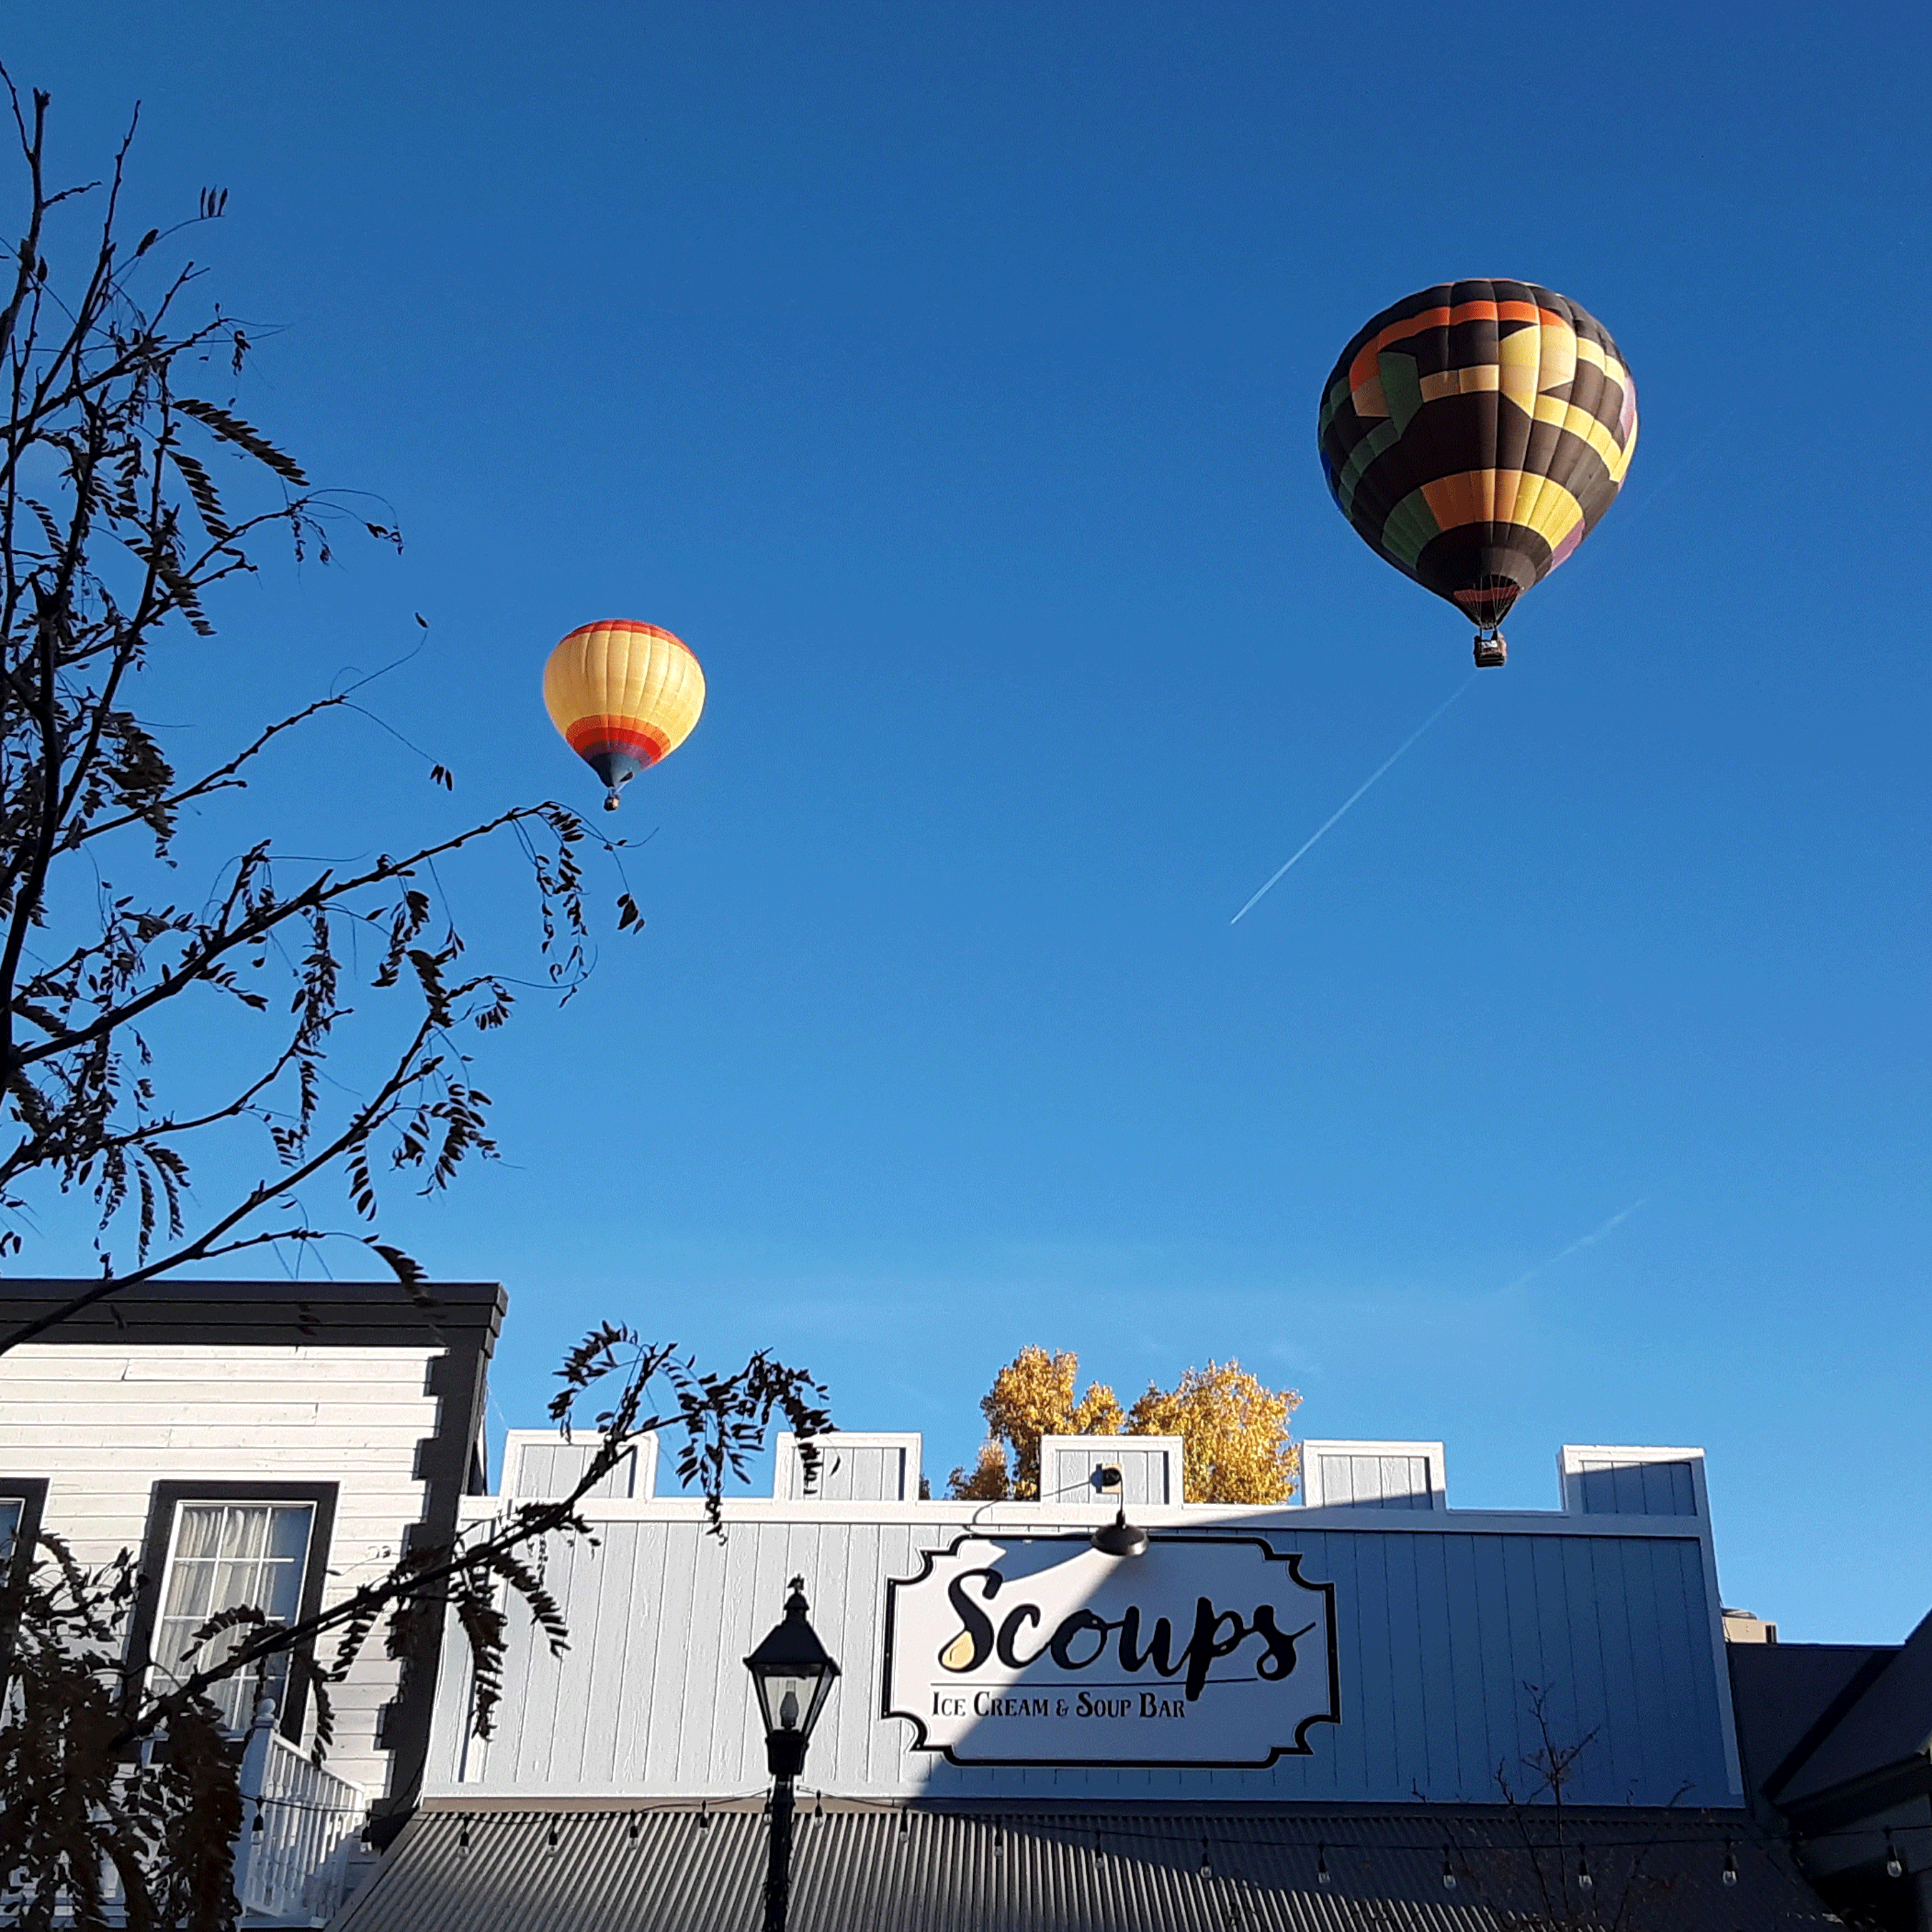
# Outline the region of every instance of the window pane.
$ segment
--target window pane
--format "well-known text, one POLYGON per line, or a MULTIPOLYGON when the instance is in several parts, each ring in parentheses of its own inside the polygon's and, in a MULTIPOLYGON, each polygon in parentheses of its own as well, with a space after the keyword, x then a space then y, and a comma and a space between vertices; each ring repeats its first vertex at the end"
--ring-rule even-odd
POLYGON ((269 1509, 265 1505, 230 1506, 225 1512, 226 1520, 221 1544, 221 1555, 230 1558, 257 1556, 262 1552, 269 1509))
POLYGON ((184 1504, 179 1510, 175 1553, 177 1558, 202 1558, 214 1556, 219 1544, 224 1510, 220 1505, 184 1504))
POLYGON ((207 1567, 213 1579, 212 1600, 213 1607, 225 1609, 246 1604, 261 1608, 260 1588, 260 1564, 250 1562, 224 1561, 207 1567))
POLYGON ((0 1565, 4 1565, 11 1557, 24 1510, 23 1502, 18 1498, 0 1498, 0 1565))
POLYGON ((310 1505, 278 1506, 268 1513, 271 1519, 264 1546, 265 1553, 271 1558, 299 1564, 306 1556, 310 1531, 310 1505))
POLYGON ((185 1661, 184 1654, 201 1618, 184 1617, 164 1618, 158 1626, 154 1652, 158 1660, 170 1676, 177 1677, 194 1666, 185 1661))
POLYGON ((238 1679, 230 1679, 210 1688, 210 1700, 220 1712, 224 1728, 232 1732, 245 1729, 252 1718, 253 1700, 249 1694, 250 1686, 238 1679))
POLYGON ((294 1621, 298 1609, 303 1573, 302 1565, 290 1560, 268 1565, 260 1593, 256 1600, 266 1613, 280 1622, 294 1621))
POLYGON ((210 1612, 215 1565, 205 1562, 177 1562, 171 1573, 164 1613, 168 1617, 186 1619, 191 1625, 199 1624, 210 1612))

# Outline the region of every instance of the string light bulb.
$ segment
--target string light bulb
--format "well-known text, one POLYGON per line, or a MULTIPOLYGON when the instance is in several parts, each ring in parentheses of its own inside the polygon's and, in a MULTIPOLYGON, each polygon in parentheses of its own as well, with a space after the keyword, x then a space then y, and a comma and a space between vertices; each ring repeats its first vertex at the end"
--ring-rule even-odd
POLYGON ((1202 1840, 1201 1856, 1198 1868, 1198 1875, 1204 1881, 1211 1880, 1215 1874, 1208 1838, 1204 1834, 1202 1840))
POLYGON ((1723 1883, 1727 1887, 1735 1887, 1738 1882, 1738 1876, 1730 1842, 1727 1840, 1724 1859, 1721 1875, 1723 1883))
POLYGON ((458 1848, 460 1855, 467 1856, 470 1844, 470 1828, 466 1819, 460 1829, 458 1848))
POLYGON ((1327 1862, 1325 1853, 1325 1844, 1318 1844, 1317 1867, 1316 1876, 1318 1885, 1326 1887, 1332 1882, 1327 1862))
POLYGON ((1594 1890, 1594 1880, 1588 1864, 1586 1852, 1580 1850, 1576 1879, 1579 1888, 1586 1893, 1594 1890))
POLYGON ((1452 1867, 1450 1847, 1446 1844, 1443 1848, 1443 1861, 1442 1876, 1442 1882, 1444 1890, 1454 1890, 1457 1887, 1458 1880, 1452 1867))
POLYGON ((1887 1858, 1885 1868, 1887 1876, 1894 1880, 1902 1878, 1904 1874, 1904 1868, 1893 1840, 1892 1828, 1886 1828, 1886 1834, 1887 1858))

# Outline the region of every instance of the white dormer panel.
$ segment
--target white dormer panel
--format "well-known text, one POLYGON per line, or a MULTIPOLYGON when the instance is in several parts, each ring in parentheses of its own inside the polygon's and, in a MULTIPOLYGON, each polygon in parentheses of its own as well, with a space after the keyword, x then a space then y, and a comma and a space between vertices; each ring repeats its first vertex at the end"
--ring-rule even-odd
POLYGON ((815 1468, 808 1472, 797 1437, 788 1432, 777 1436, 773 1495, 777 1501, 910 1502, 919 1499, 923 1439, 919 1432, 837 1432, 812 1438, 818 1452, 815 1468))
MULTIPOLYGON (((500 1489, 504 1498, 521 1502, 557 1500, 569 1494, 602 1447, 602 1438, 594 1432, 576 1431, 568 1442, 554 1430, 506 1431, 500 1489)), ((589 1492, 586 1500, 644 1498, 654 1496, 658 1446, 656 1435, 649 1433, 628 1446, 620 1462, 589 1492)))
POLYGON ((1308 1508, 1348 1507, 1424 1511, 1446 1510, 1446 1454, 1442 1442, 1382 1440, 1310 1440, 1301 1443, 1303 1480, 1301 1501, 1308 1508))
POLYGON ((1046 1436, 1042 1438, 1040 1501, 1044 1506, 1120 1502, 1126 1505, 1179 1504, 1184 1501, 1182 1438, 1177 1436, 1046 1436), (1121 1485, 1118 1490, 1104 1486, 1100 1472, 1116 1467, 1120 1472, 1121 1485))
POLYGON ((1704 1452, 1699 1448, 1621 1445, 1564 1445, 1559 1452, 1558 1466, 1564 1509, 1573 1514, 1702 1517, 1707 1515, 1704 1452))

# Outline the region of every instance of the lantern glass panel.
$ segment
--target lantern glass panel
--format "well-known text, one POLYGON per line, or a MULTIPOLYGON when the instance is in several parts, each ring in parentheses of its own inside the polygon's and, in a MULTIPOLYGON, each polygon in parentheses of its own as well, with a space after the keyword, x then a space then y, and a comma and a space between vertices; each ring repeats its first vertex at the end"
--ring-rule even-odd
POLYGON ((832 1672, 781 1666, 760 1670, 754 1672, 764 1728, 768 1734, 787 1732, 809 1736, 830 1684, 832 1672))

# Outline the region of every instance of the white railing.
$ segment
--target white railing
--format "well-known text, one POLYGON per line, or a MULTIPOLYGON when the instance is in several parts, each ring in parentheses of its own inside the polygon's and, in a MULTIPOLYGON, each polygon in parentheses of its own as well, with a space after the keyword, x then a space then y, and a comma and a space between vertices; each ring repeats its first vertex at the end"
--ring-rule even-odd
POLYGON ((324 1924, 344 1903, 359 1834, 367 1819, 370 1793, 318 1766, 274 1730, 275 1702, 266 1696, 258 1703, 242 1763, 243 1827, 236 1852, 236 1889, 244 1912, 294 1924, 324 1924))

